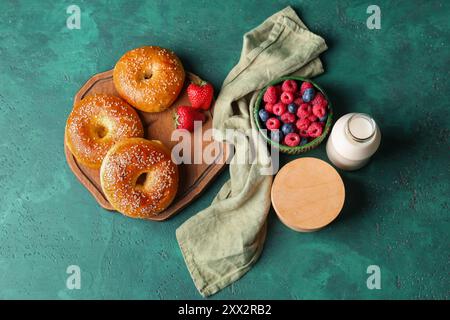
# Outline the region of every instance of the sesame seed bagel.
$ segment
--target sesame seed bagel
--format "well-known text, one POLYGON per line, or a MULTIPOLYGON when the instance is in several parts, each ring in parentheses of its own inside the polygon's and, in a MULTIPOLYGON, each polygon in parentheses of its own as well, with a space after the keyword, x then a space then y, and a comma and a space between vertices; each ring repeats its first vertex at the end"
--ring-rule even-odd
POLYGON ((94 169, 100 168, 103 159, 110 148, 118 141, 124 138, 137 137, 143 137, 143 128, 142 123, 136 111, 127 103, 119 97, 103 94, 95 94, 84 98, 75 104, 66 122, 65 134, 66 144, 71 152, 77 160, 81 164, 94 169))
POLYGON ((184 86, 185 72, 181 62, 177 56, 170 50, 154 46, 147 46, 131 50, 124 54, 116 64, 113 73, 113 79, 115 87, 119 94, 123 98, 136 108, 145 112, 160 112, 166 109, 173 104, 184 86))
POLYGON ((101 187, 107 199, 116 210, 127 216, 134 218, 147 218, 156 215, 168 207, 176 195, 178 187, 178 167, 172 162, 170 152, 160 141, 148 140, 141 138, 130 138, 119 141, 109 150, 102 164, 100 171, 101 187))

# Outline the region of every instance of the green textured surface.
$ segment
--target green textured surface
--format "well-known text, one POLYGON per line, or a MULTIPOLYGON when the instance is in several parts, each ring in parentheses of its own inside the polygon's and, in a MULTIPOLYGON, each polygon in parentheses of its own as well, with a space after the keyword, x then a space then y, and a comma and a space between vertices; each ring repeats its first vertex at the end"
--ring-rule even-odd
MULTIPOLYGON (((366 26, 367 1, 191 1, 74 1, 82 10, 81 30, 68 30, 65 25, 67 1, 3 1, 0 9, 0 298, 200 298, 190 278, 175 240, 175 228, 208 204, 229 175, 224 172, 203 196, 170 221, 162 223, 134 220, 102 210, 70 172, 63 154, 64 125, 75 93, 91 75, 110 69, 125 51, 146 44, 156 44, 171 48, 178 53, 187 68, 210 80, 217 88, 239 57, 243 33, 256 26, 268 16, 290 4, 312 30, 325 38, 330 48, 323 56, 327 73, 316 79, 332 99, 337 117, 352 110, 371 113, 379 122, 383 135, 381 148, 371 163, 360 171, 342 174, 347 190, 347 202, 341 217, 324 231, 308 234, 295 233, 282 225, 271 211, 267 241, 261 259, 245 277, 212 298, 337 298, 449 298, 449 197, 450 193, 448 85, 449 73, 450 3, 446 1, 375 1, 382 9, 382 30, 369 30, 366 26), (66 266, 78 264, 82 272, 82 290, 66 290, 66 266), (382 290, 368 290, 366 268, 370 264, 380 265, 382 274, 382 290)), ((306 155, 327 159, 323 145, 306 155)), ((283 157, 284 163, 294 157, 283 157)))

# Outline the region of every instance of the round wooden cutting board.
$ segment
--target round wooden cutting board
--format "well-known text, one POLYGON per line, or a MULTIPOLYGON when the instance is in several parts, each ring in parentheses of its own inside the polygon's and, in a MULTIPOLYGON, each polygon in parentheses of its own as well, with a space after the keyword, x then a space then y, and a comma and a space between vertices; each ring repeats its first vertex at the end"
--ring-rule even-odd
MULTIPOLYGON (((190 154, 193 164, 179 164, 180 181, 177 196, 169 207, 159 214, 148 219, 159 221, 167 219, 177 213, 200 195, 211 181, 218 175, 225 166, 229 151, 228 145, 215 141, 211 141, 210 137, 202 137, 201 141, 194 140, 191 133, 192 140, 190 154), (221 150, 218 154, 214 154, 216 161, 207 163, 203 161, 196 161, 202 163, 194 163, 194 159, 202 159, 203 151, 209 146, 208 150, 217 149, 221 150), (217 144, 217 148, 210 147, 211 142, 217 144)), ((147 113, 136 109, 143 123, 146 139, 159 140, 171 149, 179 142, 170 139, 175 129, 173 116, 175 107, 182 105, 190 105, 186 92, 186 88, 190 81, 199 82, 200 78, 193 74, 187 72, 185 85, 177 100, 172 106, 163 112, 155 113, 147 113)), ((114 210, 104 195, 100 184, 99 169, 90 169, 78 163, 64 142, 66 159, 73 173, 83 185, 93 196, 100 206, 108 210, 114 210)), ((113 84, 113 70, 96 75, 87 81, 74 98, 74 104, 86 96, 96 93, 104 93, 119 96, 113 84)), ((204 132, 212 127, 212 111, 205 112, 206 120, 202 128, 204 132)))
POLYGON ((308 232, 315 231, 331 223, 339 214, 343 206, 345 198, 345 188, 342 179, 334 168, 327 163, 319 159, 313 158, 301 158, 290 162, 283 167, 275 177, 272 187, 271 197, 273 206, 280 220, 287 226, 294 230, 302 232, 308 232))

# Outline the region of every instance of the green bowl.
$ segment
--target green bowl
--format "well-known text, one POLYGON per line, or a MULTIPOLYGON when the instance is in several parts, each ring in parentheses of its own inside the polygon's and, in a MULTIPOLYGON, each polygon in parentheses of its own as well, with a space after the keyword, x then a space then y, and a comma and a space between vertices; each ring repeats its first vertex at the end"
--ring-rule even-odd
POLYGON ((294 155, 295 154, 299 154, 310 150, 315 148, 323 141, 330 131, 333 120, 333 111, 331 103, 328 97, 322 88, 321 88, 314 82, 309 79, 301 77, 292 76, 286 76, 278 79, 271 82, 262 89, 257 98, 253 112, 254 119, 259 131, 264 138, 269 143, 273 146, 279 149, 282 153, 294 155), (263 129, 265 129, 260 121, 258 113, 260 109, 262 104, 263 96, 268 87, 280 84, 286 80, 295 80, 299 82, 302 82, 306 81, 312 83, 314 87, 324 95, 328 102, 328 117, 322 134, 318 137, 306 144, 302 146, 291 147, 283 145, 271 140, 269 136, 266 135, 269 131, 264 132, 263 129))

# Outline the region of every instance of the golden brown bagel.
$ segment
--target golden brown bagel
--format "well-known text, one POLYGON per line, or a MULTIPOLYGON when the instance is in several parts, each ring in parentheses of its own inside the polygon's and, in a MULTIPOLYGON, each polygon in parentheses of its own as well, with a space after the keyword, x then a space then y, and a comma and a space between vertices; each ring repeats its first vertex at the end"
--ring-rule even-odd
POLYGON ((134 109, 124 101, 118 97, 104 94, 97 94, 86 97, 74 105, 73 109, 68 118, 66 123, 65 134, 66 144, 71 152, 80 163, 91 168, 97 169, 100 168, 102 161, 109 149, 120 139, 132 137, 143 137, 143 127, 140 118, 134 109))
POLYGON ((164 110, 173 104, 178 96, 184 84, 185 76, 185 72, 180 60, 172 51, 155 46, 147 46, 131 50, 124 54, 116 64, 114 69, 113 76, 114 85, 120 96, 126 100, 136 108, 145 112, 159 112, 164 110))
POLYGON ((107 199, 116 210, 127 216, 134 218, 147 218, 158 214, 170 205, 176 195, 178 187, 178 167, 172 162, 170 152, 161 142, 153 140, 152 141, 140 138, 130 138, 119 141, 109 150, 102 164, 100 171, 100 180, 103 191, 107 199))

